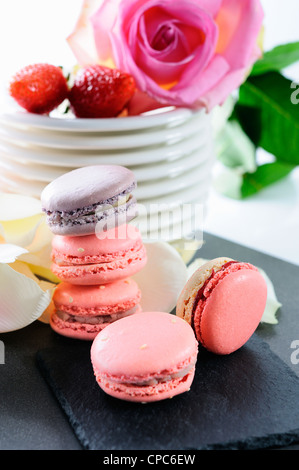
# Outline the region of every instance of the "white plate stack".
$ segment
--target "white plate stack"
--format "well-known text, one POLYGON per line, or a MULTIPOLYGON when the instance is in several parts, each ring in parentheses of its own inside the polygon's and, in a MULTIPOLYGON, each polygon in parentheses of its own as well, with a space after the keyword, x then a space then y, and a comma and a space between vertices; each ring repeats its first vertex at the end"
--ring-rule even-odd
POLYGON ((135 173, 138 185, 135 193, 141 209, 138 221, 138 225, 144 237, 159 238, 162 230, 164 239, 173 240, 185 227, 189 233, 190 221, 195 219, 191 210, 181 211, 182 205, 204 205, 211 182, 211 173, 214 157, 210 118, 203 112, 193 112, 187 109, 162 108, 158 111, 148 113, 138 116, 104 119, 81 119, 70 117, 53 117, 31 114, 21 110, 0 114, 0 190, 38 197, 45 186, 51 181, 64 173, 83 166, 102 164, 115 164, 125 166, 135 173), (174 226, 180 230, 173 230, 174 226))

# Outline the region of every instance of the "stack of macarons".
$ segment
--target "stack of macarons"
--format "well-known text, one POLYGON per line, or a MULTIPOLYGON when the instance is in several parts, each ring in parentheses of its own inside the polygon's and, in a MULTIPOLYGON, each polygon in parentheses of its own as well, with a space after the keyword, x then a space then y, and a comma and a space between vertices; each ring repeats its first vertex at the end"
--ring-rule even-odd
POLYGON ((144 267, 147 261, 146 252, 139 230, 129 222, 137 215, 137 202, 133 194, 136 184, 134 174, 125 167, 114 165, 98 165, 80 168, 69 172, 52 181, 44 190, 41 196, 42 207, 47 216, 47 224, 54 235, 52 243, 52 271, 61 281, 54 291, 53 302, 55 307, 50 319, 50 324, 53 330, 65 336, 86 340, 93 340, 98 333, 108 325, 121 318, 141 312, 140 303, 141 293, 132 276, 144 267))

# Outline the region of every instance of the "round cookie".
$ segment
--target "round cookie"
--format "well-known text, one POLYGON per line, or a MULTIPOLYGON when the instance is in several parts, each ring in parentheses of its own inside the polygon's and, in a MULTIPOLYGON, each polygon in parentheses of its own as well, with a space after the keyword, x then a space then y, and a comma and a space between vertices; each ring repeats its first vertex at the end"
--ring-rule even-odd
POLYGON ((89 285, 104 284, 112 282, 132 276, 142 269, 145 265, 147 260, 146 251, 142 241, 141 235, 138 229, 132 225, 126 224, 103 232, 101 238, 93 234, 79 237, 75 236, 71 237, 55 235, 52 241, 52 257, 53 263, 51 268, 53 273, 61 280, 69 283, 81 285, 89 285))
POLYGON ((131 279, 127 279, 106 285, 98 286, 78 286, 67 283, 62 283, 58 285, 54 292, 53 301, 55 307, 50 319, 50 325, 54 331, 64 336, 85 340, 93 340, 97 334, 109 325, 121 318, 142 312, 139 304, 141 297, 141 293, 135 281, 131 279))
POLYGON ((94 339, 91 349, 91 360, 96 380, 102 390, 113 397, 128 401, 139 402, 152 402, 174 397, 189 390, 193 381, 198 349, 198 344, 192 329, 185 321, 174 315, 163 312, 144 312, 139 315, 134 315, 120 320, 110 325, 94 339))
POLYGON ((41 195, 42 207, 47 216, 47 222, 50 229, 54 234, 77 236, 96 233, 129 222, 137 215, 137 203, 133 193, 136 186, 135 176, 132 171, 124 167, 116 165, 96 165, 75 169, 59 177, 46 186, 41 195))
POLYGON ((240 262, 227 258, 217 258, 206 263, 193 274, 186 284, 178 299, 176 310, 176 314, 187 321, 193 328, 197 338, 203 347, 216 354, 229 354, 237 350, 245 344, 255 331, 263 315, 267 299, 267 286, 265 280, 256 267, 249 263, 240 262))

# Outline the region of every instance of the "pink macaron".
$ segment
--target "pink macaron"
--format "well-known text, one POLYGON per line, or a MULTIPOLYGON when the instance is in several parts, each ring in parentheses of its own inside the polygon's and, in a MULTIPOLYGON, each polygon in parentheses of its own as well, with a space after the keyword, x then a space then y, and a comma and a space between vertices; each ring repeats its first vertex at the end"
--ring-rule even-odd
POLYGON ((193 381, 198 350, 198 343, 191 327, 182 319, 174 315, 163 312, 144 312, 139 315, 134 315, 120 320, 110 325, 96 336, 91 346, 91 360, 96 380, 102 390, 113 397, 132 402, 153 402, 173 397, 189 390, 193 381))
POLYGON ((109 284, 97 286, 83 286, 75 285, 63 282, 56 287, 53 297, 54 309, 50 319, 50 324, 53 330, 64 336, 85 340, 93 340, 97 334, 109 325, 121 318, 142 312, 139 304, 141 297, 141 293, 135 281, 131 279, 125 279, 109 284))
POLYGON ((61 280, 69 283, 81 285, 94 285, 110 283, 122 279, 130 277, 142 269, 145 265, 147 260, 146 252, 139 229, 132 225, 126 224, 95 235, 95 234, 77 237, 55 235, 52 241, 52 272, 61 280))
POLYGON ((241 262, 222 257, 209 261, 201 267, 191 276, 179 297, 176 308, 176 314, 187 321, 193 328, 197 338, 203 347, 216 354, 229 354, 237 350, 247 342, 259 325, 265 309, 267 298, 267 286, 265 280, 256 267, 249 263, 241 262))

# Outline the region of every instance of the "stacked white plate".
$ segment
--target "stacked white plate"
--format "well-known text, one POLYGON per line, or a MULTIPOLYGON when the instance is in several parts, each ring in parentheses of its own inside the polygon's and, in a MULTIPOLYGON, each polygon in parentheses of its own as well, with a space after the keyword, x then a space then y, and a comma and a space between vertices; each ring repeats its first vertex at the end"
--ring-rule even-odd
MULTIPOLYGON (((188 210, 184 212, 172 208, 180 208, 186 204, 204 204, 206 199, 211 179, 211 170, 214 160, 210 119, 205 113, 182 109, 165 108, 157 111, 137 116, 108 119, 79 119, 71 117, 52 117, 27 113, 19 109, 0 114, 0 190, 39 197, 44 187, 51 181, 64 173, 83 166, 102 164, 114 164, 126 166, 135 173, 138 185, 135 193, 141 208, 138 224, 143 236, 159 237, 162 229, 164 238, 170 240, 176 238, 179 231, 173 231, 170 227, 180 227, 184 231, 182 224, 183 219, 189 221, 195 217, 188 210), (170 207, 171 217, 165 215, 170 207), (148 218, 153 212, 155 217, 148 218)), ((186 231, 190 231, 190 224, 185 223, 186 231)))

